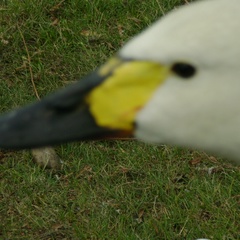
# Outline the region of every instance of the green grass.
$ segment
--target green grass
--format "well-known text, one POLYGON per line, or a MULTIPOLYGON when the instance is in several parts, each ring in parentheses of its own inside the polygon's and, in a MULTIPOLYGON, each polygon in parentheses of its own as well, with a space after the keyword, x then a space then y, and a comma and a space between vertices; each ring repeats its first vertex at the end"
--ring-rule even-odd
MULTIPOLYGON (((34 164, 28 151, 15 152, 11 151, 0 151, 0 239, 137 239, 193 239, 204 237, 211 239, 239 239, 240 233, 240 171, 239 167, 199 152, 164 146, 152 146, 133 141, 100 141, 94 142, 69 144, 58 147, 57 151, 65 163, 63 169, 57 172, 42 169, 34 164)), ((33 74, 33 79, 40 97, 79 78, 94 69, 112 55, 132 36, 171 9, 186 2, 178 0, 121 0, 110 1, 100 0, 93 1, 83 0, 63 1, 43 0, 21 1, 14 0, 0 2, 0 111, 4 112, 37 99, 31 81, 30 68, 33 74)))

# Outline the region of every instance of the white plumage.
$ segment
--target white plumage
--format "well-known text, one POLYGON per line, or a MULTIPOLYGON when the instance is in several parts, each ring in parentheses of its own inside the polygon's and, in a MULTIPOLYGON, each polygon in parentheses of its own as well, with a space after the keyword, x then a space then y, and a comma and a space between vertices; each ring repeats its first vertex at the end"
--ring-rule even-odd
POLYGON ((132 40, 120 51, 121 56, 131 58, 146 59, 170 66, 177 62, 185 62, 195 66, 197 71, 195 76, 189 79, 183 79, 173 74, 157 89, 153 97, 139 113, 137 117, 137 123, 136 136, 145 141, 160 143, 167 143, 207 150, 229 157, 240 159, 240 45, 240 2, 236 0, 208 0, 191 4, 174 11, 132 40))

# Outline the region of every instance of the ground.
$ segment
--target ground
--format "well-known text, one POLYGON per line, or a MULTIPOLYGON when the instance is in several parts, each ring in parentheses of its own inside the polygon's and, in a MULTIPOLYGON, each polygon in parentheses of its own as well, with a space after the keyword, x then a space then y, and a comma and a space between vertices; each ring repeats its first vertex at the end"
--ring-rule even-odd
MULTIPOLYGON (((103 141, 65 144, 56 148, 58 154, 64 162, 63 169, 56 171, 41 168, 34 163, 29 151, 0 150, 0 239, 6 239, 166 239, 194 239, 202 237, 210 239, 239 239, 240 233, 240 172, 240 168, 226 161, 202 152, 167 146, 152 146, 133 140, 129 141, 103 141)), ((20 1, 16 0, 8 1, 3 0, 0 4, 0 111, 4 112, 36 100, 37 94, 41 98, 55 90, 77 80, 101 64, 118 50, 127 40, 173 8, 188 3, 182 0, 119 0, 111 1, 101 0, 92 1, 88 0, 59 1, 47 0, 20 1)))

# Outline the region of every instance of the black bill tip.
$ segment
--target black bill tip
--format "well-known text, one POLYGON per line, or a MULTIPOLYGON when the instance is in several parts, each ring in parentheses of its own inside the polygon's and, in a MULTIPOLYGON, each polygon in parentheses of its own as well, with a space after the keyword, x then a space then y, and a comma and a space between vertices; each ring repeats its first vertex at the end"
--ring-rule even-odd
POLYGON ((53 145, 72 141, 107 138, 121 134, 122 131, 117 129, 116 130, 110 129, 104 127, 98 126, 90 112, 88 106, 85 102, 85 97, 90 91, 104 80, 106 76, 99 76, 96 71, 94 73, 86 77, 81 81, 66 88, 38 102, 18 110, 13 111, 5 115, 0 118, 0 148, 13 149, 22 149, 53 145))

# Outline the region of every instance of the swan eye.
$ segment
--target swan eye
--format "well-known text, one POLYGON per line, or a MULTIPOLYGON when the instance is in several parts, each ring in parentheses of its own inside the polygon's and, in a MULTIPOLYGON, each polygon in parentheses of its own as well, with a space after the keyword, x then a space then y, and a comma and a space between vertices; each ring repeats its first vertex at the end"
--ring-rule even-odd
POLYGON ((173 72, 182 78, 189 78, 195 75, 196 71, 196 68, 193 66, 189 64, 185 63, 176 63, 174 64, 173 64, 172 68, 171 68, 173 72))

